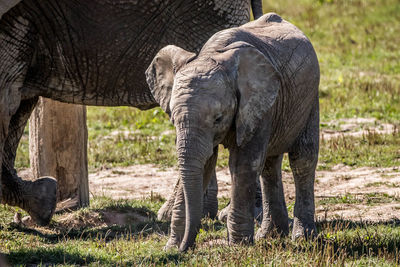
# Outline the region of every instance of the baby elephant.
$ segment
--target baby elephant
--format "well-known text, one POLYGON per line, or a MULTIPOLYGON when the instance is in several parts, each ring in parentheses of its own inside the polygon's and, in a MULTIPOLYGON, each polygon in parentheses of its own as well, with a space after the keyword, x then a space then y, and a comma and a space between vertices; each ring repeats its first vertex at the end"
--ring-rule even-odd
POLYGON ((147 80, 153 95, 164 111, 168 113, 176 128, 179 171, 183 186, 182 192, 175 201, 171 224, 171 235, 166 247, 178 245, 182 252, 193 246, 199 228, 202 215, 203 194, 215 167, 219 143, 230 149, 229 166, 232 177, 231 201, 227 221, 229 244, 252 243, 254 236, 254 209, 256 181, 261 174, 262 179, 263 217, 261 227, 256 236, 257 240, 276 233, 289 234, 288 216, 284 197, 281 174, 282 155, 288 151, 296 188, 292 239, 316 234, 314 218, 314 180, 319 148, 319 109, 318 90, 320 74, 317 56, 309 40, 300 30, 274 13, 270 13, 240 27, 221 31, 212 36, 197 55, 175 46, 168 46, 159 51, 146 72, 147 80))

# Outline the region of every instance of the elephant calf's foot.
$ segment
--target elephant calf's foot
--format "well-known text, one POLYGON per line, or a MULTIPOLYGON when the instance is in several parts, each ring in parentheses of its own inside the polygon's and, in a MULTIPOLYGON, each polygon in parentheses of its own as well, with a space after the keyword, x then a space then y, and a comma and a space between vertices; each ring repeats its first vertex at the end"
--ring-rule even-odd
POLYGON ((254 242, 254 221, 252 220, 245 220, 238 222, 237 223, 238 219, 233 219, 230 214, 228 217, 227 225, 228 231, 228 237, 229 245, 252 245, 254 242))
POLYGON ((255 238, 257 241, 268 237, 272 237, 287 236, 289 233, 289 224, 287 219, 285 220, 279 221, 273 222, 275 221, 269 220, 267 221, 262 223, 256 234, 255 238))
POLYGON ((235 245, 253 245, 254 243, 254 233, 248 234, 240 234, 228 233, 228 242, 230 246, 235 245))
POLYGON ((26 181, 24 188, 24 197, 23 195, 24 203, 24 208, 35 222, 39 225, 43 226, 48 225, 52 217, 56 207, 57 197, 57 182, 54 178, 48 177, 44 177, 34 181, 26 181))
POLYGON ((312 239, 316 237, 317 236, 317 232, 316 228, 315 223, 314 221, 308 222, 301 222, 299 219, 295 218, 293 222, 292 240, 296 240, 302 238, 308 239, 312 239))
POLYGON ((165 246, 164 245, 164 250, 177 249, 179 248, 183 238, 183 234, 182 236, 174 235, 176 234, 171 234, 165 246))
POLYGON ((230 209, 229 203, 227 206, 220 211, 219 210, 218 216, 218 220, 220 220, 222 222, 226 223, 227 221, 228 214, 229 212, 229 207, 230 209))
MULTIPOLYGON (((227 222, 228 213, 229 213, 230 206, 229 203, 226 207, 221 210, 218 214, 218 220, 225 223, 227 222)), ((263 210, 262 205, 260 206, 256 206, 254 210, 255 218, 256 222, 259 224, 261 224, 263 215, 263 210)))
POLYGON ((165 202, 159 210, 157 214, 157 219, 161 221, 171 221, 173 205, 174 205, 174 201, 169 201, 169 200, 165 202))

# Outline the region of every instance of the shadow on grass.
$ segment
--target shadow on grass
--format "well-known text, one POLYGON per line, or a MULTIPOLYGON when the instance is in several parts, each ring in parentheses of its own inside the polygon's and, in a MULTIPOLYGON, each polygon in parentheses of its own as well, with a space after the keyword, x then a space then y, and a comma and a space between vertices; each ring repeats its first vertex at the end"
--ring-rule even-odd
POLYGON ((344 255, 347 257, 351 257, 358 258, 364 256, 376 256, 383 257, 394 260, 396 263, 400 263, 400 219, 394 219, 380 222, 364 221, 355 221, 340 219, 324 221, 316 222, 320 234, 315 241, 320 250, 332 250, 335 255, 344 255))
POLYGON ((11 252, 5 255, 7 260, 10 264, 22 264, 26 265, 35 264, 39 264, 45 266, 49 265, 50 266, 58 264, 86 265, 92 263, 107 263, 107 259, 103 257, 97 257, 89 255, 83 255, 78 252, 67 252, 62 248, 38 248, 36 249, 23 249, 11 252))
MULTIPOLYGON (((145 237, 154 233, 157 233, 163 235, 167 235, 168 233, 169 222, 164 222, 156 220, 156 216, 154 212, 144 207, 116 207, 107 207, 103 209, 92 209, 89 211, 78 216, 84 217, 91 212, 95 214, 101 214, 109 212, 119 212, 118 214, 122 215, 132 213, 148 218, 148 220, 140 222, 130 222, 119 225, 116 224, 105 226, 102 220, 96 217, 97 221, 83 225, 76 224, 78 225, 56 222, 52 222, 49 227, 50 232, 57 232, 55 233, 49 233, 46 231, 39 228, 28 228, 17 224, 13 224, 8 228, 11 230, 16 230, 31 235, 35 235, 41 237, 47 244, 54 244, 58 243, 60 239, 85 240, 89 239, 94 240, 101 240, 107 242, 116 238, 122 238, 127 237, 132 238, 145 237)), ((85 220, 88 218, 84 218, 81 220, 85 220)))
POLYGON ((181 261, 185 259, 185 255, 177 252, 162 253, 153 255, 133 257, 123 260, 116 257, 110 257, 107 255, 90 255, 90 252, 85 252, 79 251, 71 252, 71 249, 68 250, 64 248, 59 247, 57 248, 51 248, 23 249, 11 252, 4 255, 8 263, 15 265, 21 264, 26 265, 30 265, 51 266, 61 264, 86 266, 93 264, 103 266, 116 266, 120 265, 127 266, 135 266, 137 265, 148 266, 156 264, 169 264, 173 263, 177 264, 181 261))
MULTIPOLYGON (((379 222, 355 221, 339 219, 327 221, 317 221, 317 227, 320 233, 314 241, 301 242, 293 242, 288 238, 275 239, 276 243, 265 240, 264 250, 273 250, 278 247, 298 253, 320 253, 324 256, 327 252, 331 257, 341 259, 359 259, 363 257, 376 256, 383 257, 397 263, 400 263, 399 249, 400 245, 400 220, 392 220, 379 222)), ((38 235, 50 243, 55 244, 55 247, 39 247, 12 251, 5 256, 11 264, 68 264, 83 265, 94 264, 117 265, 122 263, 122 258, 107 256, 107 252, 86 251, 83 245, 68 244, 65 248, 61 241, 66 239, 75 240, 89 240, 97 242, 106 242, 120 238, 128 237, 133 239, 132 242, 136 242, 142 238, 154 233, 167 234, 169 223, 152 220, 148 222, 126 225, 95 228, 91 227, 83 229, 71 229, 67 232, 58 234, 46 234, 33 230, 20 228, 20 231, 38 235)), ((176 252, 164 252, 160 249, 156 249, 147 255, 133 255, 123 258, 123 265, 146 265, 178 263, 187 260, 187 255, 176 252)), ((227 227, 218 221, 209 220, 202 225, 205 231, 217 231, 227 227)))
POLYGON ((377 222, 365 220, 366 221, 358 220, 360 221, 354 220, 338 219, 334 219, 332 220, 321 220, 316 222, 317 229, 320 231, 322 229, 331 229, 339 231, 340 230, 346 230, 360 228, 365 228, 369 226, 386 226, 395 228, 400 227, 400 219, 393 219, 385 221, 379 221, 377 222))

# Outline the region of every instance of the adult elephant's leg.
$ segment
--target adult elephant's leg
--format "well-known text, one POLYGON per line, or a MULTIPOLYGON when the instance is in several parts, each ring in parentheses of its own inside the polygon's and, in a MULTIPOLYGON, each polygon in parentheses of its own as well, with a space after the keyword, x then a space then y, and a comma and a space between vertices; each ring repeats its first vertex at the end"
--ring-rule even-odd
POLYGON ((29 118, 29 115, 24 115, 25 112, 30 114, 33 109, 37 99, 33 99, 32 101, 21 101, 20 106, 15 114, 11 118, 10 122, 9 122, 7 131, 8 133, 5 139, 4 144, 3 152, 2 171, 1 170, 2 175, 1 179, 2 187, 2 202, 14 206, 21 206, 17 203, 22 203, 21 194, 22 184, 22 180, 19 178, 14 180, 14 174, 16 177, 16 172, 14 168, 14 164, 17 150, 20 139, 23 133, 27 118, 29 118), (27 117, 24 123, 24 117, 27 117))
MULTIPOLYGON (((24 83, 29 65, 32 61, 35 47, 34 43, 36 39, 29 21, 26 19, 18 8, 14 8, 2 16, 0 23, 0 57, 1 61, 0 66, 0 141, 1 161, 3 167, 6 164, 10 165, 9 161, 11 156, 9 145, 12 138, 7 136, 15 134, 9 131, 10 121, 19 108, 21 103, 21 89, 24 83)), ((3 188, 9 186, 2 183, 9 180, 6 177, 7 174, 2 167, 0 183, 1 183, 2 199, 9 196, 2 195, 10 190, 3 188)))
MULTIPOLYGON (((1 107, 0 105, 0 163, 4 162, 3 161, 4 149, 4 145, 6 137, 8 133, 9 119, 8 114, 5 113, 3 109, 5 106, 1 107)), ((2 199, 2 195, 3 187, 1 181, 2 175, 0 171, 0 200, 2 199)))
POLYGON ((294 212, 294 217, 292 239, 296 239, 300 237, 308 237, 317 235, 315 221, 314 187, 315 171, 318 159, 319 141, 319 122, 318 101, 313 108, 310 117, 305 129, 291 148, 289 154, 289 161, 293 173, 296 190, 296 194, 294 212))
POLYGON ((24 181, 18 176, 14 166, 17 148, 27 122, 31 113, 37 102, 37 98, 21 101, 20 107, 12 117, 9 126, 8 134, 4 146, 4 155, 2 167, 2 177, 1 181, 3 186, 2 190, 3 194, 2 201, 7 204, 20 207, 28 212, 34 221, 41 225, 48 224, 54 212, 56 204, 56 195, 57 183, 55 179, 46 177, 33 181, 24 181))
POLYGON ((263 203, 263 217, 261 226, 256 235, 256 239, 264 238, 267 236, 273 236, 277 234, 287 235, 289 231, 288 219, 288 215, 284 196, 282 180, 281 166, 283 155, 267 158, 262 174, 261 184, 263 203))
MULTIPOLYGON (((173 205, 171 220, 171 232, 170 237, 166 245, 166 248, 179 247, 184 235, 185 229, 185 200, 182 182, 180 178, 175 188, 176 190, 174 206, 173 205)), ((210 159, 206 163, 204 168, 203 185, 203 190, 208 187, 208 185, 212 179, 215 172, 215 167, 218 156, 218 148, 215 148, 213 154, 210 159)), ((218 205, 218 203, 215 204, 218 205)))

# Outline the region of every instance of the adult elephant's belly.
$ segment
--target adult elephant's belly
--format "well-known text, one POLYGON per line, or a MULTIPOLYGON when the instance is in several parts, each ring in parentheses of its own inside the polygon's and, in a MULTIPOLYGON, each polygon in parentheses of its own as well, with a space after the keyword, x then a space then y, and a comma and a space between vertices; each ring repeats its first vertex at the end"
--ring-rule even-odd
MULTIPOLYGON (((110 106, 125 105, 138 107, 144 109, 156 106, 145 80, 145 70, 158 50, 169 44, 179 45, 191 51, 197 51, 212 34, 226 27, 240 25, 248 20, 248 1, 238 1, 243 3, 236 7, 228 3, 226 8, 238 9, 234 17, 218 11, 212 1, 206 6, 198 7, 200 1, 181 0, 177 1, 144 1, 146 5, 139 5, 137 1, 74 1, 66 0, 52 1, 48 0, 38 1, 25 0, 23 6, 37 32, 37 50, 28 73, 25 86, 27 91, 36 92, 41 95, 65 102, 93 105, 106 105, 110 106)), ((217 7, 223 9, 223 5, 217 7)))

